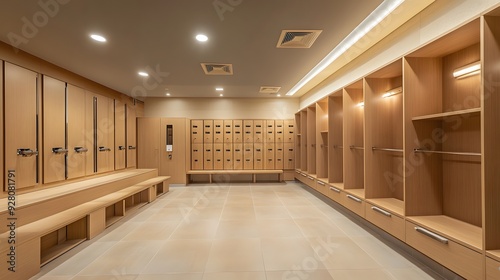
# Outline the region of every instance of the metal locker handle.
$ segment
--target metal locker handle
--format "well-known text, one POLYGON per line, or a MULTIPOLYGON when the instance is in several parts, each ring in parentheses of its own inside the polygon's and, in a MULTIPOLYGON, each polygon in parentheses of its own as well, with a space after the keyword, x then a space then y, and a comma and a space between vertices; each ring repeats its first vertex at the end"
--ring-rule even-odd
POLYGON ((134 146, 128 146, 128 149, 130 150, 134 150, 137 148, 134 146))
POLYGON ((56 148, 52 148, 52 153, 57 154, 66 154, 68 151, 68 149, 65 149, 61 147, 54 147, 56 148))
POLYGON ((24 157, 30 157, 34 155, 38 156, 38 151, 34 151, 28 148, 21 148, 17 149, 17 155, 24 157))
POLYGON ((126 149, 125 146, 120 146, 119 145, 118 150, 125 150, 126 149))
POLYGON ((84 153, 88 152, 88 149, 83 147, 75 147, 74 149, 76 153, 84 153))
POLYGON ((351 195, 347 195, 348 198, 356 202, 361 203, 362 201, 362 200, 358 198, 351 195))
POLYGON ((318 184, 324 186, 325 186, 325 183, 320 181, 317 181, 318 184))
POLYGON ((103 146, 100 146, 99 148, 99 152, 111 151, 111 149, 103 146))
POLYGON ((389 212, 377 207, 373 206, 371 208, 372 210, 381 214, 388 217, 392 217, 392 214, 389 212))
POLYGON ((415 227, 415 230, 418 232, 423 234, 427 236, 444 244, 448 244, 448 239, 441 236, 423 228, 419 227, 415 227))
POLYGON ((329 189, 335 192, 340 193, 340 190, 336 188, 332 187, 329 188, 329 189))

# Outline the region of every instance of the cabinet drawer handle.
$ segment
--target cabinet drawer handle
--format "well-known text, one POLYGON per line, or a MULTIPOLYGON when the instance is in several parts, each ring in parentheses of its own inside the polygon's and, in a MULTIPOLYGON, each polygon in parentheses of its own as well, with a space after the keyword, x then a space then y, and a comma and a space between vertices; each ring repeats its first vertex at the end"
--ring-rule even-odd
POLYGON ((134 150, 137 148, 134 146, 128 146, 128 149, 130 150, 134 150))
POLYGON ((52 153, 57 154, 66 154, 68 151, 68 149, 65 149, 61 147, 54 147, 56 148, 52 148, 52 153))
POLYGON ((361 203, 362 201, 362 200, 356 197, 351 195, 347 195, 348 198, 356 202, 361 203))
POLYGON ((392 217, 392 214, 389 212, 377 207, 373 206, 371 208, 372 210, 381 214, 388 217, 392 217))
POLYGON ((32 155, 38 156, 38 151, 34 151, 28 148, 20 148, 18 149, 17 150, 17 155, 24 157, 29 157, 34 156, 32 155))
POLYGON ((111 151, 111 149, 103 146, 100 146, 98 150, 99 150, 99 152, 111 151))
POLYGON ((335 192, 340 193, 340 190, 336 188, 332 187, 329 188, 329 189, 335 192))
POLYGON ((306 177, 308 176, 302 173, 300 174, 304 177, 306 177))
POLYGON ((318 184, 324 186, 325 186, 325 183, 320 181, 317 181, 318 184))
POLYGON ((76 153, 84 153, 88 152, 88 149, 83 147, 75 147, 74 149, 76 153))
POLYGON ((118 150, 126 150, 125 146, 120 146, 119 145, 118 150))
POLYGON ((308 180, 309 179, 314 181, 314 177, 308 176, 308 180))
POLYGON ((431 238, 444 244, 448 244, 448 239, 443 237, 428 230, 420 227, 415 227, 415 229, 416 231, 425 235, 431 238))

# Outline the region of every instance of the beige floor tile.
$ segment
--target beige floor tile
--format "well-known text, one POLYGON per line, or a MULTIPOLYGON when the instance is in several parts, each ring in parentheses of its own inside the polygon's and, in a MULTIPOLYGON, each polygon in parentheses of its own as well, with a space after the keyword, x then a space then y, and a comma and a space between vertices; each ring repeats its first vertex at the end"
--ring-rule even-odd
POLYGON ((204 271, 206 263, 208 259, 212 242, 211 240, 201 239, 185 239, 183 240, 168 240, 160 247, 157 253, 144 268, 141 274, 154 274, 189 273, 200 273, 204 271))
POLYGON ((295 221, 301 230, 305 237, 331 236, 346 236, 344 232, 339 228, 330 220, 326 218, 310 218, 306 219, 295 219, 295 221))
POLYGON ((126 235, 135 230, 143 223, 141 222, 131 222, 129 221, 125 223, 119 223, 115 224, 108 228, 102 233, 97 237, 97 240, 101 242, 112 241, 119 241, 125 237, 126 235))
POLYGON ((349 219, 347 218, 340 218, 336 219, 333 219, 334 223, 343 231, 349 236, 371 236, 371 234, 366 230, 349 219))
POLYGON ((82 276, 77 276, 71 279, 78 280, 107 280, 111 279, 115 280, 133 280, 137 279, 138 275, 121 274, 115 273, 117 274, 107 275, 102 275, 82 276))
POLYGON ((194 208, 200 210, 209 207, 222 207, 224 206, 226 202, 226 198, 212 198, 206 197, 208 198, 203 198, 198 201, 194 208))
POLYGON ((277 238, 286 237, 290 238, 294 237, 296 238, 300 238, 304 237, 300 229, 292 219, 277 219, 275 220, 259 220, 257 221, 259 233, 260 237, 265 238, 277 238))
POLYGON ((279 219, 291 219, 291 217, 289 214, 287 209, 283 206, 255 206, 254 209, 255 209, 256 219, 258 220, 279 219))
POLYGON ((214 238, 216 233, 219 221, 213 220, 192 220, 187 219, 187 220, 181 222, 175 231, 171 234, 170 239, 209 239, 214 238))
MULTIPOLYGON (((325 214, 327 218, 331 219, 340 218, 345 218, 345 216, 341 213, 335 209, 330 206, 326 204, 318 206, 317 207, 318 209, 325 214)), ((340 205, 339 207, 341 207, 340 205)))
POLYGON ((419 269, 407 268, 405 269, 387 269, 387 270, 395 279, 414 280, 424 280, 439 279, 443 279, 441 278, 436 278, 432 277, 421 270, 419 269))
POLYGON ((192 210, 194 208, 188 207, 184 208, 182 207, 180 208, 163 208, 154 214, 150 216, 151 217, 145 221, 150 222, 154 222, 175 221, 180 221, 186 218, 192 210))
MULTIPOLYGON (((269 271, 265 274, 267 274, 267 280, 300 280, 304 279, 311 280, 332 280, 334 279, 327 270, 321 269, 312 269, 310 270, 299 270, 277 271, 269 271)), ((356 279, 351 279, 354 280, 356 279)))
POLYGON ((203 276, 203 280, 266 280, 266 276, 265 272, 223 272, 221 273, 205 273, 203 276))
POLYGON ((293 218, 297 219, 306 218, 322 218, 326 217, 323 213, 315 207, 313 206, 306 206, 300 205, 302 206, 295 206, 297 205, 289 206, 288 204, 284 204, 292 217, 293 218))
POLYGON ((207 272, 219 272, 242 271, 264 271, 264 267, 261 248, 260 245, 260 239, 215 239, 213 243, 209 258, 205 270, 207 272))
POLYGON ((192 208, 196 205, 199 200, 199 198, 178 198, 171 200, 169 203, 165 204, 164 208, 192 208))
MULTIPOLYGON (((329 271, 334 280, 349 280, 359 279, 382 280, 396 280, 388 273, 382 269, 376 269, 372 270, 331 270, 329 271)), ((400 278, 405 280, 409 278, 400 278)))
POLYGON ((180 222, 178 221, 167 221, 163 222, 146 222, 142 223, 140 227, 135 230, 131 232, 122 239, 122 241, 130 241, 153 240, 167 240, 170 236, 172 232, 176 229, 180 222))
POLYGON ((134 280, 202 280, 203 274, 201 273, 182 273, 178 274, 173 274, 153 275, 140 275, 134 280))
POLYGON ((283 205, 283 203, 279 198, 275 197, 255 197, 254 196, 253 201, 254 206, 271 207, 275 206, 282 207, 283 205))
POLYGON ((253 199, 250 197, 232 196, 228 196, 227 200, 226 201, 226 206, 230 207, 233 206, 252 206, 253 204, 253 199))
POLYGON ((268 238, 266 239, 262 239, 262 249, 266 271, 271 271, 278 270, 282 271, 295 270, 306 270, 313 267, 316 269, 325 269, 324 264, 316 259, 316 255, 309 243, 305 238, 268 238))
POLYGON ((259 238, 259 233, 256 220, 222 220, 219 224, 215 237, 216 239, 229 238, 259 238))
POLYGON ((206 207, 194 208, 185 219, 186 221, 207 220, 220 220, 223 208, 222 206, 218 207, 206 207))
POLYGON ((352 240, 365 251, 382 266, 386 268, 415 268, 416 266, 407 259, 379 240, 373 236, 351 236, 352 240))
POLYGON ((36 276, 29 279, 32 280, 39 280, 37 279, 44 280, 66 280, 75 279, 73 278, 74 276, 72 275, 69 275, 65 276, 36 276))
POLYGON ((256 220, 254 208, 249 206, 228 206, 224 208, 222 213, 221 220, 232 220, 251 219, 256 220))
POLYGON ((309 199, 303 197, 297 196, 299 197, 291 197, 283 196, 285 197, 280 197, 280 199, 283 203, 283 204, 291 206, 313 206, 313 205, 309 199))

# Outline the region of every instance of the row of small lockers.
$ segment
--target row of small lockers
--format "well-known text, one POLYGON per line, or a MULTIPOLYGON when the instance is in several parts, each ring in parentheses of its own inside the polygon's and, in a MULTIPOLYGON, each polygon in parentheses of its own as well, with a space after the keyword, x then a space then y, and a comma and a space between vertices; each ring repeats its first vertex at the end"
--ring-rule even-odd
POLYGON ((212 143, 286 143, 292 143, 294 140, 294 120, 191 120, 191 140, 193 144, 212 143))
POLYGON ((293 143, 247 143, 243 144, 239 143, 234 143, 214 144, 210 143, 208 144, 192 144, 192 170, 255 170, 264 169, 269 170, 282 169, 286 170, 295 168, 294 163, 295 156, 293 143))

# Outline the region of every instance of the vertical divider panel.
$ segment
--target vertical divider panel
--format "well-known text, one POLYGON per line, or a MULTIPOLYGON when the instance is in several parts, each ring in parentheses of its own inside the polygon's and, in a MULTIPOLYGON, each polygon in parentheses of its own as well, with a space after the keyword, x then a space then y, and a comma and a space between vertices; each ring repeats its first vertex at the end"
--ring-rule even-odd
POLYGON ((343 174, 343 156, 345 148, 343 145, 343 106, 342 91, 333 94, 328 100, 328 120, 329 124, 328 131, 328 144, 329 148, 328 151, 328 177, 330 183, 344 183, 343 174))

